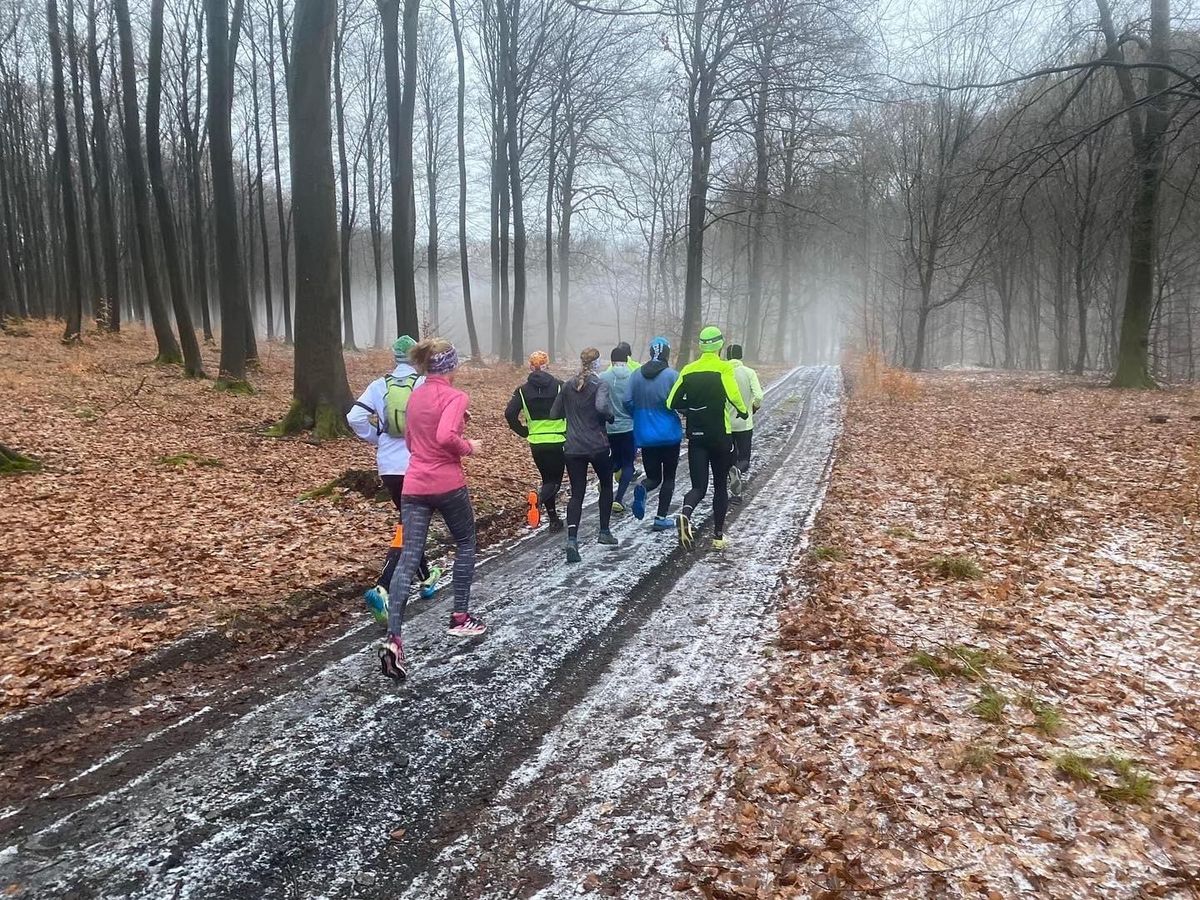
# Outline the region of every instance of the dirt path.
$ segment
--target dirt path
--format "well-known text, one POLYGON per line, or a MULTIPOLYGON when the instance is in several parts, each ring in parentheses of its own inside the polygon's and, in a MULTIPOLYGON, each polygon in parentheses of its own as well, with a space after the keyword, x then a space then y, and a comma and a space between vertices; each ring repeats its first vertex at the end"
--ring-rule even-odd
POLYGON ((283 687, 227 705, 220 698, 179 724, 121 751, 27 805, 3 812, 0 878, 14 896, 392 897, 411 884, 410 897, 492 895, 573 895, 581 879, 617 883, 652 871, 621 861, 631 848, 641 863, 649 862, 648 844, 667 837, 686 812, 686 798, 704 764, 705 738, 714 718, 732 702, 759 646, 771 590, 796 538, 819 498, 837 426, 838 375, 833 369, 803 369, 773 387, 759 429, 759 470, 730 530, 737 547, 723 556, 682 554, 671 534, 656 535, 630 518, 616 524, 622 547, 608 551, 586 541, 594 516, 585 519, 584 565, 567 566, 557 540, 538 533, 480 564, 477 605, 494 627, 476 644, 453 643, 444 633, 445 604, 418 607, 407 630, 414 667, 409 683, 397 688, 378 678, 372 645, 375 627, 362 625, 293 664, 283 687), (598 815, 633 837, 620 846, 599 836, 598 815))

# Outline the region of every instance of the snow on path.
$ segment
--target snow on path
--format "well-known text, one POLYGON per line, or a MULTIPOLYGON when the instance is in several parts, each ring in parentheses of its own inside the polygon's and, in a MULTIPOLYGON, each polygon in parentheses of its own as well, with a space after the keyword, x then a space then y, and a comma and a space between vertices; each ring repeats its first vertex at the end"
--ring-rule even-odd
MULTIPOLYGON (((686 614, 673 606, 652 615, 659 592, 677 600, 691 590, 666 590, 690 563, 670 534, 656 534, 630 518, 614 524, 623 546, 611 551, 592 544, 585 513, 583 566, 567 566, 559 542, 538 538, 479 567, 476 606, 493 627, 482 641, 458 643, 444 634, 445 605, 416 606, 406 633, 414 666, 409 682, 398 688, 378 677, 373 648, 364 640, 341 640, 325 668, 188 744, 164 747, 160 761, 119 787, 31 832, 17 828, 0 854, 0 883, 16 886, 14 896, 234 897, 395 895, 394 886, 419 874, 444 841, 469 824, 505 778, 618 657, 617 674, 631 661, 635 683, 620 690, 637 692, 642 665, 620 647, 653 637, 664 614, 674 623, 686 614), (405 827, 405 841, 390 844, 388 832, 405 827)), ((772 392, 758 435, 764 465, 775 454, 786 456, 785 475, 774 476, 746 517, 755 519, 755 558, 772 560, 813 501, 795 481, 807 453, 818 453, 820 469, 832 443, 836 373, 826 368, 797 371, 772 392), (805 393, 815 396, 820 435, 796 425, 805 393), (781 511, 765 516, 767 502, 781 511)), ((735 620, 762 613, 773 575, 739 598, 730 588, 740 582, 731 562, 700 558, 686 577, 706 606, 723 596, 750 603, 735 620)), ((688 616, 692 645, 717 649, 702 619, 688 616)), ((716 657, 690 658, 682 647, 673 651, 681 664, 703 671, 716 657)), ((676 700, 681 711, 696 703, 685 694, 676 700)), ((697 750, 685 740, 679 758, 697 750)))
POLYGON ((687 818, 711 767, 709 737, 723 719, 736 714, 742 687, 774 631, 774 618, 766 614, 780 575, 817 510, 825 485, 838 423, 837 382, 831 377, 814 389, 808 412, 810 423, 786 459, 757 489, 759 500, 729 528, 734 548, 728 554, 704 556, 675 583, 649 623, 625 646, 593 688, 542 741, 535 754, 508 778, 486 811, 402 894, 404 900, 531 895, 543 900, 574 895, 580 886, 605 886, 624 897, 670 893, 671 871, 689 828, 687 818))

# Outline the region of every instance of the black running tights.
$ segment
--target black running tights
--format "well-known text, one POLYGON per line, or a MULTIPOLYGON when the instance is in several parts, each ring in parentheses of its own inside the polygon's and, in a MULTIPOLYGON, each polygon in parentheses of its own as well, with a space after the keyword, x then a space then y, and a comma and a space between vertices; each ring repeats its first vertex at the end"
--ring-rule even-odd
POLYGON ((680 443, 666 446, 642 447, 642 458, 645 474, 643 485, 648 492, 660 488, 658 499, 658 517, 662 518, 667 515, 673 495, 680 453, 680 443))
POLYGON ((578 529, 582 514, 582 507, 587 485, 587 472, 589 464, 597 476, 599 487, 599 508, 600 528, 604 530, 608 529, 612 512, 613 496, 613 470, 610 454, 606 451, 589 456, 566 455, 566 464, 571 490, 571 495, 567 510, 568 540, 577 539, 578 529))
POLYGON ((713 521, 714 537, 722 537, 728 505, 728 476, 732 462, 732 443, 727 439, 709 444, 689 440, 689 471, 692 485, 683 502, 683 513, 690 516, 699 502, 705 497, 708 489, 710 468, 713 480, 713 521))

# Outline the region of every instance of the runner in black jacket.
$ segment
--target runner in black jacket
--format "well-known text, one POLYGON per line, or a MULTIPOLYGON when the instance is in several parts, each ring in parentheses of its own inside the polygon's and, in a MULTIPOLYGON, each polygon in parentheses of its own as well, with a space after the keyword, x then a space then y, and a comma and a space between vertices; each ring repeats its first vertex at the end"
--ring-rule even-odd
POLYGON ((689 470, 692 486, 684 498, 682 509, 676 520, 680 543, 686 550, 694 547, 694 536, 690 520, 696 506, 707 492, 710 468, 713 476, 713 549, 725 549, 724 524, 728 506, 728 475, 732 459, 731 425, 726 405, 731 405, 741 419, 750 414, 736 382, 731 364, 719 358, 724 336, 716 326, 708 326, 701 331, 699 338, 700 357, 683 368, 667 399, 667 407, 683 414, 687 421, 689 470))
POLYGON ((505 410, 505 420, 515 433, 529 442, 534 462, 538 469, 542 480, 539 492, 530 494, 530 523, 536 525, 538 502, 545 508, 551 531, 559 531, 564 527, 556 509, 556 500, 563 478, 565 467, 564 445, 566 430, 566 419, 551 419, 551 409, 563 383, 548 372, 549 358, 545 351, 536 351, 529 356, 530 374, 525 383, 515 390, 505 410))

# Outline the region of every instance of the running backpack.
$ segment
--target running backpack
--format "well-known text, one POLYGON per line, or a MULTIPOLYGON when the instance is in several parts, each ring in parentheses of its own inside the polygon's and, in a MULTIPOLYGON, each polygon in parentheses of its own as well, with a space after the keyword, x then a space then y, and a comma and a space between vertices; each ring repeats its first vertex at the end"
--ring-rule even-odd
POLYGON ((406 427, 406 412, 408 403, 418 378, 417 373, 401 378, 390 375, 385 376, 385 413, 384 430, 390 437, 404 437, 406 427))

